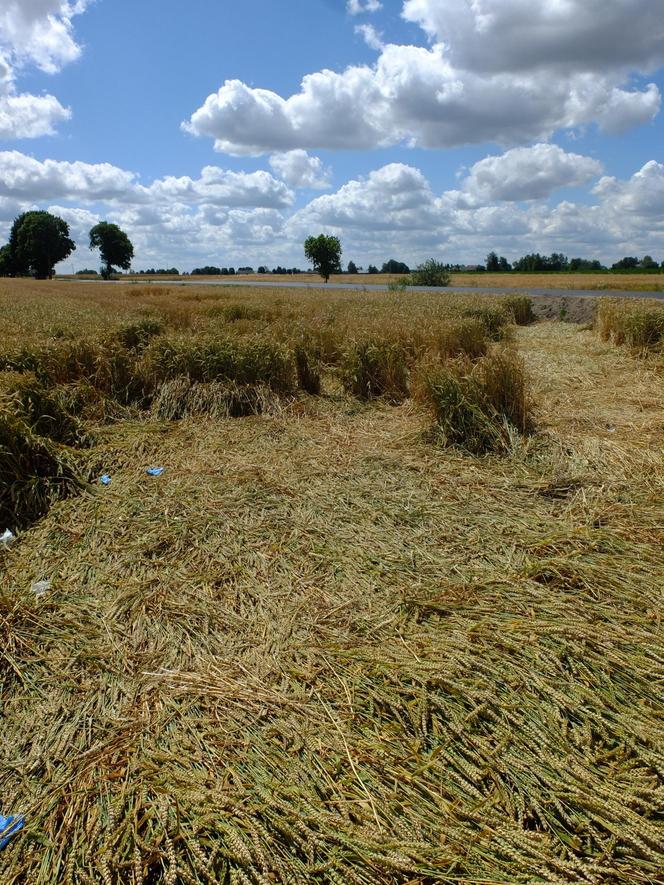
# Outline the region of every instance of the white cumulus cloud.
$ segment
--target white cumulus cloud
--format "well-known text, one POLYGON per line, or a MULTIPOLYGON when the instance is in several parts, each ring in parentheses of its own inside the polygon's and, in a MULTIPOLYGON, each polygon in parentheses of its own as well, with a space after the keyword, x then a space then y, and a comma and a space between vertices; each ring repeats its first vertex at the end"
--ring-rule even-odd
POLYGON ((449 261, 475 263, 493 249, 511 260, 531 251, 553 252, 613 261, 625 254, 651 254, 660 261, 664 259, 664 164, 653 159, 625 180, 601 174, 601 166, 592 158, 566 152, 554 145, 537 145, 482 159, 468 170, 458 189, 437 194, 421 170, 405 163, 391 163, 348 181, 333 192, 317 196, 301 208, 293 210, 294 195, 285 182, 265 171, 242 173, 206 166, 198 177, 168 176, 143 186, 133 174, 112 165, 39 161, 15 152, 0 153, 0 221, 5 237, 16 214, 28 208, 47 208, 66 219, 78 244, 75 266, 91 266, 86 247, 88 231, 100 218, 114 221, 127 231, 136 248, 136 267, 176 265, 185 270, 200 264, 234 265, 303 265, 302 244, 306 236, 322 230, 340 235, 346 256, 361 264, 380 264, 391 256, 413 264, 432 256, 449 261), (590 185, 580 200, 553 202, 551 196, 557 187, 590 185))
POLYGON ((565 187, 580 186, 602 174, 603 166, 598 160, 574 153, 567 153, 557 145, 540 143, 530 147, 516 148, 498 156, 489 156, 473 165, 461 186, 460 198, 470 205, 484 205, 502 201, 527 201, 548 198, 555 190, 565 187))
POLYGON ((621 69, 651 70, 664 64, 664 32, 661 4, 652 0, 405 0, 402 14, 405 20, 421 25, 433 43, 444 44, 452 65, 465 70, 499 72, 554 69, 558 72, 613 71, 621 69))
POLYGON ((382 3, 378 0, 347 0, 346 8, 348 13, 353 16, 361 14, 376 12, 382 8, 382 3))
POLYGON ((328 187, 330 182, 330 172, 324 168, 323 162, 319 157, 311 156, 305 151, 300 148, 289 152, 273 154, 268 161, 278 177, 282 179, 289 187, 298 188, 324 189, 328 187))
POLYGON ((361 24, 355 26, 355 33, 361 36, 368 47, 376 51, 382 51, 385 47, 381 33, 377 31, 375 27, 369 24, 361 24))
POLYGON ((664 164, 653 160, 647 163, 627 181, 620 181, 613 177, 605 177, 600 180, 594 190, 595 194, 602 198, 605 204, 610 205, 614 212, 621 214, 632 222, 634 218, 641 219, 644 227, 651 227, 654 222, 664 229, 664 164))
POLYGON ((239 155, 298 149, 366 149, 401 143, 431 148, 441 148, 471 143, 495 142, 509 146, 548 139, 555 131, 597 123, 602 129, 613 132, 648 122, 659 112, 661 98, 657 85, 632 86, 623 67, 596 73, 574 68, 554 75, 548 67, 509 71, 470 70, 454 66, 453 55, 443 43, 429 48, 389 44, 383 48, 375 65, 352 66, 341 72, 325 70, 303 77, 300 91, 286 98, 268 89, 253 88, 238 80, 227 80, 217 92, 211 94, 182 127, 191 134, 212 137, 218 151, 239 155))
POLYGON ((3 140, 40 137, 54 132, 58 124, 70 118, 71 112, 52 95, 37 95, 20 93, 15 82, 25 68, 32 65, 48 74, 53 74, 79 57, 81 49, 74 37, 72 19, 85 10, 86 0, 67 2, 63 0, 1 0, 0 5, 0 136, 3 140))
POLYGON ((230 171, 214 166, 206 166, 197 180, 187 176, 169 176, 156 180, 148 186, 140 185, 136 174, 105 163, 97 164, 49 160, 40 161, 17 151, 0 152, 0 196, 32 202, 61 199, 91 203, 102 201, 129 204, 161 205, 175 203, 185 206, 202 205, 238 207, 287 208, 293 201, 293 194, 286 184, 265 171, 249 173, 230 171))

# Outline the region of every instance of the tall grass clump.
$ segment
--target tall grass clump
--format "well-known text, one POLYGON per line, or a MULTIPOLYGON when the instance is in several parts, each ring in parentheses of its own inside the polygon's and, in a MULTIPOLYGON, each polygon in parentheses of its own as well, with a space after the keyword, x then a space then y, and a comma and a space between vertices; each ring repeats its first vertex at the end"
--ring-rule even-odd
POLYGON ((59 443, 71 446, 83 445, 91 439, 82 424, 67 407, 64 398, 59 395, 59 389, 46 389, 34 376, 25 375, 18 378, 13 390, 0 396, 0 403, 4 403, 27 424, 33 433, 59 443))
POLYGON ((464 309, 462 313, 463 317, 476 320, 482 325, 486 337, 492 341, 497 341, 505 336, 505 329, 509 321, 508 315, 499 307, 485 306, 475 306, 464 309))
POLYGON ((533 303, 531 298, 526 295, 521 295, 516 293, 512 293, 504 297, 501 301, 501 308, 507 315, 510 321, 516 325, 523 326, 532 324, 536 318, 533 308, 533 303))
POLYGON ((354 343, 345 351, 341 366, 341 376, 344 389, 359 399, 366 400, 382 396, 391 401, 398 401, 408 396, 409 373, 407 355, 404 347, 385 339, 365 339, 354 343))
POLYGON ((601 338, 606 341, 610 341, 619 346, 625 346, 634 351, 643 353, 661 350, 664 339, 664 308, 646 304, 634 303, 613 299, 603 299, 598 306, 596 318, 596 328, 601 338))
POLYGON ((299 340, 294 346, 293 350, 299 388, 312 395, 319 395, 321 390, 321 358, 320 347, 310 340, 299 340))
POLYGON ((410 277, 401 277, 394 280, 390 280, 388 283, 387 288, 389 292, 394 294, 405 293, 410 283, 410 277))
POLYGON ((203 383, 192 383, 189 378, 182 376, 165 382, 161 385, 152 405, 152 412, 158 418, 166 420, 179 420, 189 417, 208 416, 215 419, 235 418, 275 412, 279 410, 279 396, 267 386, 262 384, 246 385, 239 385, 232 381, 203 383))
POLYGON ((217 338, 206 339, 181 337, 157 339, 145 350, 139 372, 146 386, 152 385, 154 390, 161 382, 183 375, 188 376, 192 382, 230 381, 241 385, 250 384, 263 384, 275 391, 284 394, 292 393, 297 387, 297 376, 292 352, 286 345, 264 339, 236 340, 217 338))
POLYGON ((116 337, 119 344, 123 347, 130 350, 140 351, 144 349, 151 339, 161 334, 164 330, 164 323, 160 320, 155 318, 147 317, 134 323, 124 326, 119 329, 116 337))
POLYGON ((55 501, 71 496, 79 490, 80 483, 68 458, 58 447, 47 440, 34 434, 26 424, 5 408, 0 413, 0 525, 13 529, 26 527, 46 514, 55 501))
POLYGON ((25 348, 13 355, 3 358, 0 362, 0 369, 32 373, 40 383, 47 387, 70 384, 83 381, 89 383, 98 390, 124 404, 140 400, 144 394, 136 374, 136 367, 139 353, 125 347, 115 340, 84 340, 74 341, 59 341, 55 343, 25 348))
POLYGON ((447 323, 435 334, 432 348, 445 358, 467 357, 471 360, 479 359, 487 353, 489 342, 488 343, 486 323, 476 317, 467 317, 456 321, 447 323))
POLYGON ((509 443, 512 429, 522 433, 531 432, 533 425, 528 385, 523 361, 512 349, 502 348, 488 354, 475 363, 463 358, 453 361, 430 363, 421 368, 416 387, 416 397, 428 407, 433 416, 436 435, 444 445, 457 446, 475 454, 505 450, 509 443))

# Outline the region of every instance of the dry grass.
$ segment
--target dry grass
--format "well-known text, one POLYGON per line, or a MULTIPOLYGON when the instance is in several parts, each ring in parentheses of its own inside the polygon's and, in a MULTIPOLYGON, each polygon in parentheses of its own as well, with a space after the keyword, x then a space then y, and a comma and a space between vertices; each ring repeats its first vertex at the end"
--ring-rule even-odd
POLYGON ((629 301, 625 299, 603 299, 598 307, 596 319, 596 326, 602 340, 610 341, 619 346, 624 345, 636 353, 645 354, 662 351, 664 343, 664 303, 652 300, 629 301))
POLYGON ((428 406, 433 416, 435 433, 444 445, 457 445, 475 454, 510 449, 515 435, 531 433, 533 429, 532 408, 528 391, 529 387, 523 361, 512 349, 502 348, 493 351, 474 363, 466 358, 447 362, 433 361, 422 366, 415 396, 428 406))
POLYGON ((632 274, 602 273, 597 274, 589 273, 530 273, 499 274, 481 273, 479 274, 452 275, 452 285, 494 288, 499 287, 519 290, 544 288, 549 289, 603 291, 664 291, 664 277, 660 274, 636 275, 632 274))
MULTIPOLYGON (((174 423, 144 413, 94 427, 98 445, 80 455, 90 471, 110 471, 113 484, 60 503, 0 558, 0 793, 3 813, 26 813, 27 828, 0 856, 2 885, 206 883, 361 883, 367 885, 518 883, 660 883, 663 869, 662 592, 664 390, 648 364, 568 324, 542 324, 519 329, 517 342, 535 389, 537 435, 512 437, 508 456, 479 458, 431 445, 425 434, 426 418, 412 402, 358 401, 335 386, 337 362, 325 362, 322 396, 284 399, 276 411, 239 420, 196 416, 183 387, 189 417, 174 423), (54 589, 40 600, 29 591, 32 580, 52 579, 54 589), (152 463, 167 469, 156 481, 143 472, 152 463)), ((380 306, 409 360, 427 343, 435 302, 413 302, 414 334, 394 301, 311 299, 288 293, 269 298, 272 332, 321 331, 315 346, 344 349, 344 331, 356 321, 363 334, 380 328, 380 306)), ((80 299, 48 305, 53 316, 84 314, 109 332, 135 321, 135 302, 117 288, 117 303, 80 299)), ((265 331, 262 318, 233 321, 238 342, 265 331)), ((32 312, 32 339, 43 345, 44 330, 32 312)), ((194 334, 207 306, 193 301, 194 334)), ((198 381, 202 398, 224 393, 198 381)), ((22 318, 34 310, 27 293, 22 318)))

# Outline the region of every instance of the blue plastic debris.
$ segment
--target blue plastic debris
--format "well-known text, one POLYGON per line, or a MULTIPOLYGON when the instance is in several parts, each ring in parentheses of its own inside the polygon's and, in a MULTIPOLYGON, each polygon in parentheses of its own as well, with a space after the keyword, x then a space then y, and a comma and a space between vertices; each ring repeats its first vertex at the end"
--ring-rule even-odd
POLYGON ((13 816, 5 817, 0 814, 0 850, 2 850, 8 845, 10 840, 24 827, 25 822, 22 816, 13 816))
POLYGON ((154 467, 146 469, 146 473, 151 476, 159 476, 163 474, 165 468, 161 467, 154 467))
POLYGON ((111 479, 110 475, 106 474, 105 474, 100 477, 100 483, 107 486, 111 483, 111 479))

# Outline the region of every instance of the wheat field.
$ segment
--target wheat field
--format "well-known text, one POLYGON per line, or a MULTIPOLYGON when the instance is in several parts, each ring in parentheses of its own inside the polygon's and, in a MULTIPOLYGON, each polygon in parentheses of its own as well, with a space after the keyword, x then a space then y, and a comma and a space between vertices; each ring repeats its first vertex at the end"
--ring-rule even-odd
POLYGON ((664 639, 661 614, 664 583, 664 381, 660 339, 635 347, 634 328, 659 329, 659 321, 624 319, 639 310, 660 317, 658 303, 605 302, 597 325, 533 321, 525 301, 471 296, 202 289, 137 285, 108 287, 2 280, 0 289, 0 445, 5 517, 29 500, 15 544, 0 553, 0 814, 24 814, 26 827, 0 853, 2 885, 205 883, 404 883, 608 883, 664 883, 664 639), (474 411, 494 435, 482 451, 470 451, 466 431, 471 393, 474 411), (19 467, 27 476, 19 496, 6 478, 19 467), (459 436, 444 435, 441 409, 459 436), (42 596, 30 589, 44 579, 52 585, 42 596))

